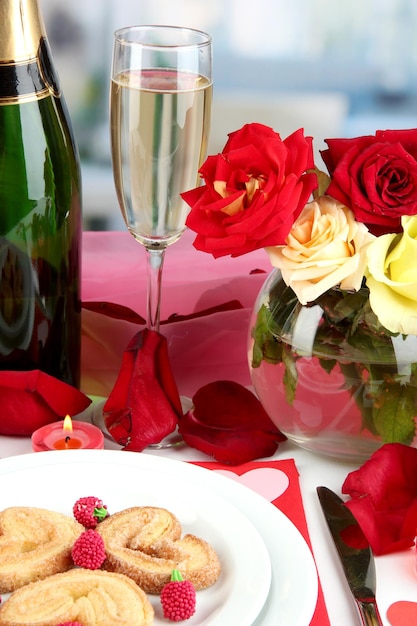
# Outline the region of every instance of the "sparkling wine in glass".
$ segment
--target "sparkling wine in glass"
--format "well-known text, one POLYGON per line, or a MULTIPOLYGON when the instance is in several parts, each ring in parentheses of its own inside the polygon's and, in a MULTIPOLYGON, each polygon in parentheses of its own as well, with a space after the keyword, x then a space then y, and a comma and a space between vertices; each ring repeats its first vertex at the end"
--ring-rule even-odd
POLYGON ((179 239, 184 230, 188 209, 180 194, 198 184, 198 170, 205 157, 210 123, 212 91, 212 67, 211 37, 205 33, 193 29, 169 26, 132 26, 115 31, 110 102, 112 159, 116 192, 123 216, 129 231, 146 249, 147 263, 147 327, 159 331, 162 270, 166 248, 179 239))

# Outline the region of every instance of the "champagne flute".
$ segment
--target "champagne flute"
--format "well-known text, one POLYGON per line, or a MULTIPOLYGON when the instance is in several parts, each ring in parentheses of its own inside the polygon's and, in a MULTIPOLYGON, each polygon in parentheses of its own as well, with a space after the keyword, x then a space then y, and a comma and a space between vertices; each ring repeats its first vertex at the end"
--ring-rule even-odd
POLYGON ((211 37, 200 31, 183 27, 146 25, 123 28, 115 32, 114 39, 110 107, 112 160, 115 185, 119 204, 128 230, 146 249, 147 267, 147 327, 159 332, 162 272, 166 248, 179 239, 184 231, 188 208, 180 196, 181 192, 197 186, 198 170, 205 158, 209 131, 212 93, 212 68, 211 37))

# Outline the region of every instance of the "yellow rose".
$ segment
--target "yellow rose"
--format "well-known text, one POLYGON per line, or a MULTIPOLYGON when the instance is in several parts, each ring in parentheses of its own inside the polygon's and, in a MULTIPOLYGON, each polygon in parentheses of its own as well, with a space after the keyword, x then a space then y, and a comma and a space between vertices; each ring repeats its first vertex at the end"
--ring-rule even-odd
POLYGON ((369 247, 367 251, 368 261, 368 273, 366 281, 370 291, 370 305, 382 325, 392 332, 397 333, 417 335, 417 215, 401 217, 402 234, 387 234, 376 239, 369 247))
POLYGON ((274 267, 280 268, 284 282, 293 289, 302 305, 313 301, 332 287, 339 286, 347 290, 358 290, 361 285, 366 265, 366 248, 375 237, 369 233, 364 224, 356 222, 352 211, 341 203, 328 196, 321 196, 316 200, 307 204, 293 226, 286 240, 286 246, 270 247, 266 249, 274 267))

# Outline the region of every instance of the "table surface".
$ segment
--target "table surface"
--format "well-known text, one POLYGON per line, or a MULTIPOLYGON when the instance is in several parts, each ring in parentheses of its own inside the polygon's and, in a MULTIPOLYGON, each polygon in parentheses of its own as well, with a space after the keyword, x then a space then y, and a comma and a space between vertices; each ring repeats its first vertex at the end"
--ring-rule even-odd
MULTIPOLYGON (((175 313, 186 314, 238 298, 243 308, 233 312, 224 312, 183 322, 166 323, 160 330, 167 335, 172 353, 173 368, 181 394, 190 396, 205 382, 226 378, 250 385, 246 359, 246 334, 254 299, 266 275, 270 268, 266 255, 261 251, 236 259, 215 259, 192 248, 192 233, 186 232, 182 238, 168 250, 164 268, 162 320, 175 313), (235 353, 224 350, 224 326, 240 349, 235 353), (217 332, 212 341, 222 344, 219 353, 204 346, 208 336, 212 337, 214 328, 217 332), (200 344, 195 344, 195 337, 200 338, 200 344)), ((316 486, 325 485, 339 493, 346 475, 358 466, 323 457, 302 449, 289 442, 280 444, 274 459, 294 458, 300 475, 300 483, 310 536, 331 624, 337 626, 350 626, 360 623, 325 523, 316 494, 316 486)), ((145 311, 145 262, 142 248, 126 233, 83 233, 83 301, 110 301, 129 306, 143 316, 145 311)), ((417 579, 415 571, 415 551, 410 549, 404 552, 376 558, 377 580, 377 598, 384 625, 389 626, 385 611, 391 603, 401 600, 417 600, 417 579)), ((98 349, 95 359, 89 357, 95 320, 87 314, 83 324, 83 390, 90 394, 105 395, 115 379, 125 341, 137 327, 128 323, 118 325, 121 329, 118 346, 112 337, 112 351, 107 354, 109 362, 98 372, 103 356, 98 349), (97 387, 95 379, 102 377, 97 387)), ((1 436, 0 441, 0 457, 31 453, 30 438, 1 436)), ((158 450, 146 450, 151 455, 161 455, 182 461, 213 460, 191 448, 183 447, 178 449, 158 450)), ((115 447, 106 440, 105 447, 115 447)))

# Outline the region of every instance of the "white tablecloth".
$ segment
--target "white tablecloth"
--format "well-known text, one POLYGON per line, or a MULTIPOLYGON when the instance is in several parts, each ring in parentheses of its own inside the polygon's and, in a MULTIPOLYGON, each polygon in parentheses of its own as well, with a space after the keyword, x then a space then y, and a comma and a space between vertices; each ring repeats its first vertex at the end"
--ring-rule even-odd
MULTIPOLYGON (((269 270, 268 260, 262 251, 237 259, 220 259, 216 261, 207 255, 195 251, 191 245, 192 235, 187 234, 168 250, 164 280, 162 320, 173 313, 185 314, 238 298, 243 308, 235 312, 218 314, 207 319, 168 324, 162 328, 169 336, 174 372, 178 378, 180 393, 191 395, 205 382, 227 377, 249 385, 249 375, 247 370, 245 338, 252 304, 266 274, 251 273, 253 269, 269 270), (200 337, 207 332, 207 322, 220 333, 220 346, 207 346, 213 360, 201 362, 198 348, 189 337, 200 337), (221 345, 222 332, 225 328, 234 334, 235 343, 239 344, 236 352, 229 355, 221 345)), ((300 475, 300 482, 312 545, 332 626, 352 626, 360 623, 319 506, 316 491, 317 485, 325 485, 339 493, 345 476, 357 466, 319 456, 299 448, 289 442, 280 444, 275 459, 294 458, 300 475)), ((143 316, 145 311, 145 269, 143 252, 138 244, 126 233, 86 233, 84 237, 83 272, 83 297, 85 301, 105 300, 130 306, 143 316)), ((128 338, 138 329, 134 325, 120 322, 118 338, 109 336, 104 359, 98 344, 94 346, 97 318, 87 313, 84 318, 83 386, 85 392, 103 396, 111 387, 120 364, 120 356, 128 338), (96 352, 92 358, 90 349, 96 352)), ((414 549, 402 553, 377 558, 377 597, 385 626, 389 626, 385 611, 391 603, 400 600, 417 600, 417 581, 414 549)), ((31 446, 29 438, 0 437, 0 457, 31 453, 31 446)), ((180 460, 211 460, 190 447, 175 450, 147 451, 151 454, 162 455, 180 460)), ((106 440, 106 447, 116 447, 106 440)))

